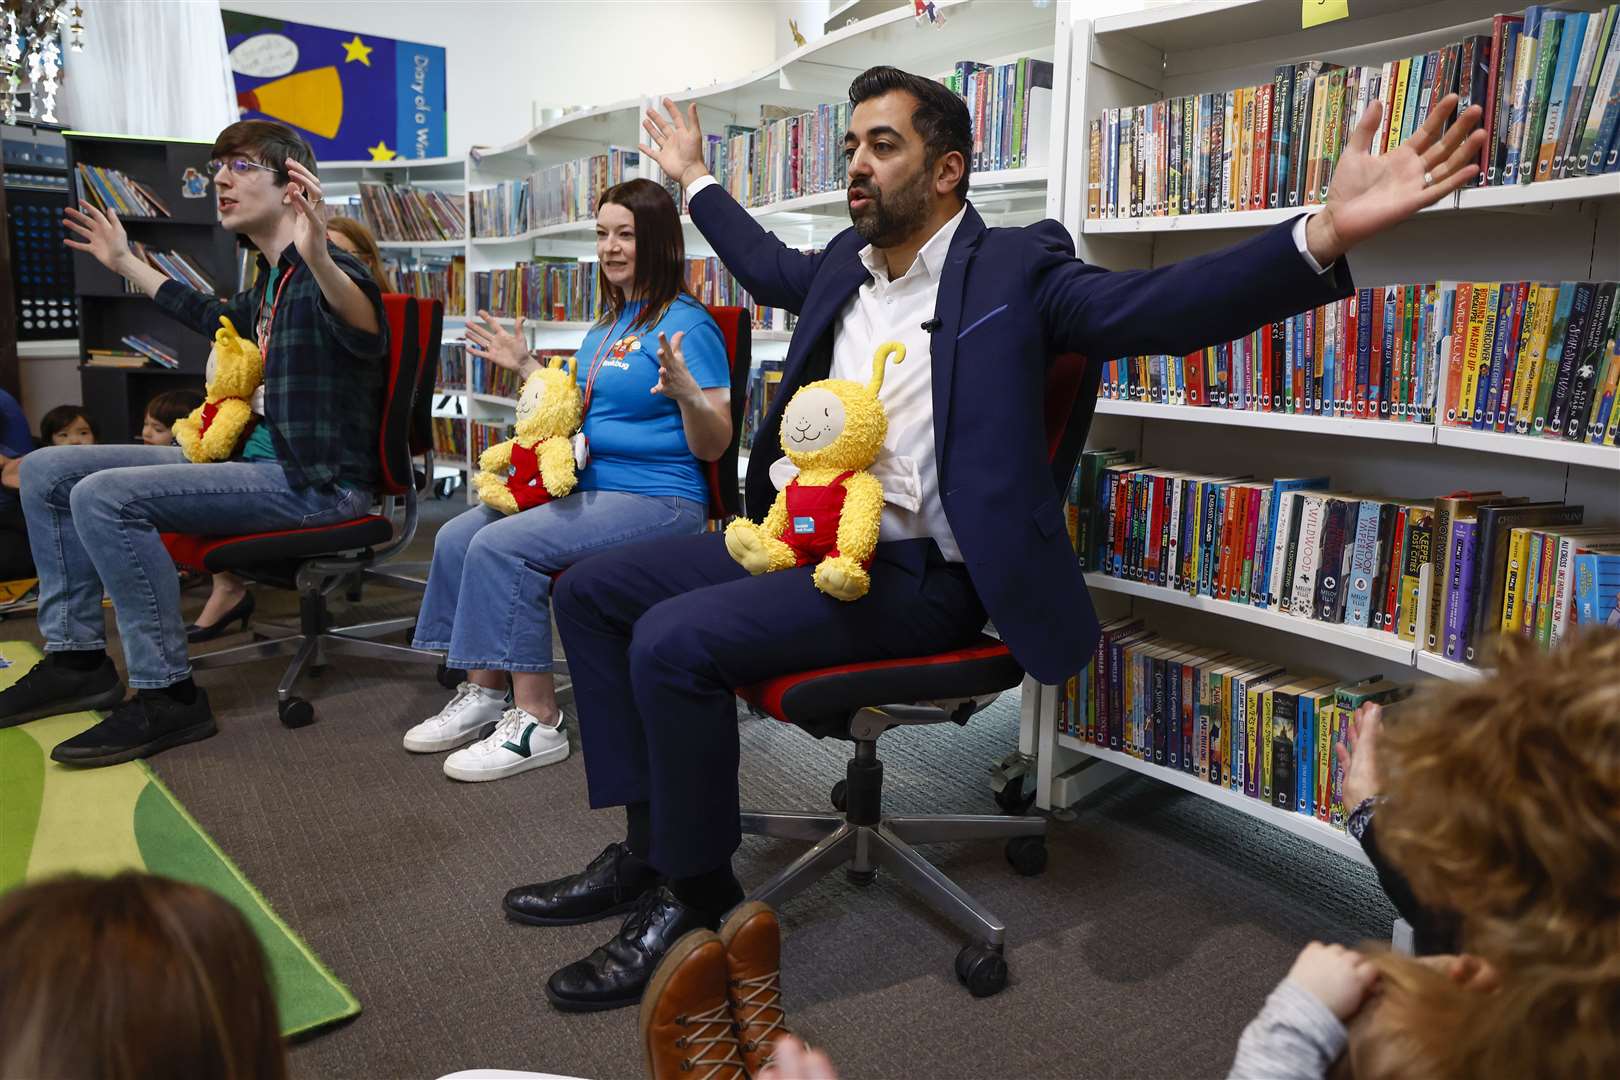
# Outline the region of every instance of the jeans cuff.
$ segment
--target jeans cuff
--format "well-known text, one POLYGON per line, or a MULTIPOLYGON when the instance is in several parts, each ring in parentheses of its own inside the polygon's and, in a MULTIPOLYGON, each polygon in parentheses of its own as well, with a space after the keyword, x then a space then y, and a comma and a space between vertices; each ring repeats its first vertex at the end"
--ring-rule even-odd
POLYGON ((413 639, 412 644, 412 648, 420 650, 430 651, 448 654, 449 648, 449 642, 426 641, 419 639, 413 639))
POLYGON ((44 644, 42 651, 46 653, 70 651, 87 651, 96 650, 107 651, 107 642, 105 638, 98 642, 88 643, 71 643, 48 641, 44 644))
POLYGON ((446 666, 450 668, 469 671, 482 670, 500 671, 512 673, 550 674, 554 668, 555 661, 546 661, 542 663, 519 663, 504 659, 464 660, 447 656, 446 666))
POLYGON ((193 671, 189 667, 185 671, 165 679, 148 679, 138 678, 132 675, 125 680, 131 689, 163 689, 184 681, 192 677, 193 671))

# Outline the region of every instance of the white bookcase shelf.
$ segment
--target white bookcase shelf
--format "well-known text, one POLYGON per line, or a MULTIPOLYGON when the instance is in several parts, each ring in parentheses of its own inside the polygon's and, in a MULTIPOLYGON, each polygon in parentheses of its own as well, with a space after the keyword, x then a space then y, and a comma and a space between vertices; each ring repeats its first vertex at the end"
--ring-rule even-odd
POLYGON ((1257 412, 1222 408, 1161 404, 1113 399, 1099 399, 1096 414, 1131 417, 1146 420, 1159 420, 1253 428, 1398 442, 1433 443, 1435 426, 1430 424, 1293 414, 1257 412))
POLYGON ((1270 806, 1260 800, 1208 782, 1200 777, 1144 761, 1122 752, 1103 748, 1068 735, 1057 734, 1057 745, 1066 750, 1083 754, 1171 785, 1216 802, 1304 839, 1345 858, 1366 865, 1368 861, 1359 844, 1341 830, 1316 818, 1270 806))
POLYGON ((1395 635, 1384 632, 1322 622, 1282 613, 1276 610, 1191 594, 1167 587, 1128 580, 1093 572, 1085 575, 1088 586, 1092 590, 1115 593, 1182 608, 1206 612, 1312 640, 1400 665, 1413 666, 1415 646, 1395 635))
POLYGON ((1473 450, 1487 453, 1529 458, 1550 463, 1559 463, 1596 469, 1620 471, 1620 447, 1594 445, 1568 440, 1479 431, 1443 426, 1436 428, 1436 441, 1439 445, 1473 450))
POLYGON ((378 247, 384 250, 400 249, 405 250, 441 250, 461 252, 465 247, 465 240, 411 241, 386 241, 378 240, 378 247))

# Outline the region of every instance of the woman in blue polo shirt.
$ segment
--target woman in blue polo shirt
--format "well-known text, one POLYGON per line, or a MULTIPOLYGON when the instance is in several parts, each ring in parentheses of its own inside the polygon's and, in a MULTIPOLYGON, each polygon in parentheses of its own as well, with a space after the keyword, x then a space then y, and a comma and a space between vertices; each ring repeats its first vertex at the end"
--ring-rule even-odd
MULTIPOLYGON (((407 731, 403 746, 413 752, 439 752, 467 744, 489 722, 498 721, 494 733, 447 757, 443 771, 459 780, 493 780, 567 758, 568 745, 553 691, 549 576, 594 552, 617 544, 700 531, 706 518, 707 489, 702 462, 718 459, 730 442, 729 369, 723 338, 705 308, 686 291, 684 243, 677 209, 667 191, 649 180, 634 180, 608 189, 597 208, 597 251, 604 312, 577 352, 579 379, 589 390, 583 429, 589 456, 574 493, 507 517, 489 507, 477 506, 447 523, 438 533, 414 645, 447 653, 447 665, 470 673, 443 710, 407 731), (505 701, 509 680, 514 701, 505 701)), ((468 351, 526 376, 536 368, 521 338, 482 312, 467 327, 468 351)))

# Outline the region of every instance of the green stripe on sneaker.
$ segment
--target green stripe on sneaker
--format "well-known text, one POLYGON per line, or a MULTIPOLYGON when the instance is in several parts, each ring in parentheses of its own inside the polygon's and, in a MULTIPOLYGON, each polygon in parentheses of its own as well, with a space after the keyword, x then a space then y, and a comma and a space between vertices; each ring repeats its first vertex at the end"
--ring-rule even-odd
POLYGON ((537 726, 537 722, 530 722, 525 728, 521 736, 521 745, 510 740, 506 741, 503 745, 504 748, 525 758, 530 757, 532 752, 530 746, 532 735, 537 726))

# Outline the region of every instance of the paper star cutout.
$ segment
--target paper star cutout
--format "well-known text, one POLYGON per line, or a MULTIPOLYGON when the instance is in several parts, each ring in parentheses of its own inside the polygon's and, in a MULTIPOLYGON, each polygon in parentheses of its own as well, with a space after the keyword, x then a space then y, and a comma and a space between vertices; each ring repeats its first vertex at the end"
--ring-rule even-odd
POLYGON ((376 146, 367 148, 373 161, 385 161, 394 159, 397 155, 396 151, 389 149, 386 145, 384 140, 380 139, 376 146))
POLYGON ((341 43, 346 53, 345 62, 360 61, 366 66, 371 66, 369 57, 374 48, 363 44, 358 34, 350 41, 341 43))

